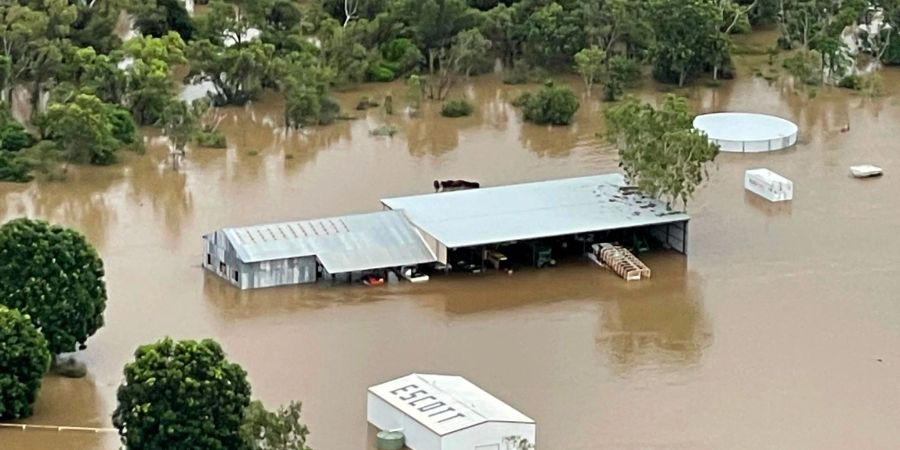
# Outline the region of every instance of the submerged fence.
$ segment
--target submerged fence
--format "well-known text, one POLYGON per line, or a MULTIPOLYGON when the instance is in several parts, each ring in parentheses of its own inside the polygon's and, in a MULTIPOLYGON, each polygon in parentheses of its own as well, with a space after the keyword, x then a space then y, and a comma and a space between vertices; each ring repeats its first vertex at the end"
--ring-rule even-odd
POLYGON ((59 432, 68 431, 84 432, 103 433, 116 433, 119 431, 115 428, 104 428, 86 427, 68 426, 46 425, 27 424, 5 423, 0 423, 0 429, 7 428, 12 428, 19 429, 23 431, 34 430, 55 431, 59 432))

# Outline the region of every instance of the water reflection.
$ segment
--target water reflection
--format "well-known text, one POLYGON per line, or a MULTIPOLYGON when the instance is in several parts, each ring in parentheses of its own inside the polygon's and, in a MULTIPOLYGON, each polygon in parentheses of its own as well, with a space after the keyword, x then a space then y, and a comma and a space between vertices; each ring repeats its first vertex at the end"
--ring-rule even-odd
POLYGON ((654 264, 654 278, 646 282, 619 290, 611 301, 605 302, 601 311, 595 336, 598 346, 606 352, 616 372, 624 374, 640 366, 664 367, 672 365, 691 365, 699 362, 704 351, 712 342, 711 327, 703 306, 702 292, 696 275, 686 271, 686 264, 654 264))
MULTIPOLYGON (((112 427, 110 418, 105 414, 100 414, 109 407, 103 399, 94 379, 91 375, 82 379, 70 379, 54 376, 46 376, 42 382, 42 386, 35 408, 35 416, 19 422, 27 424, 103 428, 112 427), (65 404, 61 405, 53 401, 54 398, 66 398, 65 404)), ((88 431, 59 431, 0 429, 0 440, 3 450, 29 450, 38 448, 76 450, 94 450, 104 448, 108 449, 117 448, 118 434, 110 432, 96 433, 88 431)))

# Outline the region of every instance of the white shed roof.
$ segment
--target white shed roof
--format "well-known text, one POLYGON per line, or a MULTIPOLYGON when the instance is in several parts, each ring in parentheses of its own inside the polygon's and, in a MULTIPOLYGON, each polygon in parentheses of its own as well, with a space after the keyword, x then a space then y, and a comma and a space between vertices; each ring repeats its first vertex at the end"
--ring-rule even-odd
POLYGON ((411 374, 369 388, 369 392, 377 396, 439 435, 445 435, 487 422, 503 422, 533 424, 533 420, 460 376, 421 374, 411 374))
POLYGON ((385 199, 381 202, 390 209, 404 211, 411 222, 449 248, 455 248, 522 240, 685 221, 690 220, 686 214, 669 211, 663 203, 630 190, 622 191, 626 181, 620 173, 608 174, 469 190, 385 199))
POLYGON ((418 233, 401 212, 384 211, 375 213, 235 228, 227 228, 223 230, 243 262, 248 263, 306 256, 316 256, 329 273, 340 273, 434 262, 436 258, 418 233))

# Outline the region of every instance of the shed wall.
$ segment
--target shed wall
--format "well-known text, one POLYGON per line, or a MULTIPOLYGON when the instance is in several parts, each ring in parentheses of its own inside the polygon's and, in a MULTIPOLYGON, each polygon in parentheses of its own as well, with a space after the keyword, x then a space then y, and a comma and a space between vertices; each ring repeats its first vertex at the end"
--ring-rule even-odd
POLYGON ((290 284, 311 283, 316 281, 316 257, 302 257, 252 263, 245 263, 241 261, 231 243, 220 230, 203 236, 203 267, 236 286, 242 289, 271 287, 290 284))
POLYGON ((449 434, 443 437, 441 450, 507 450, 507 446, 503 439, 516 436, 527 439, 530 443, 535 444, 536 428, 534 424, 495 422, 488 422, 449 434))
MULTIPOLYGON (((372 393, 367 392, 367 421, 380 430, 401 430, 405 437, 407 447, 413 450, 442 450, 441 443, 441 437, 420 423, 372 393)), ((447 450, 450 447, 442 447, 447 450)))
POLYGON ((687 237, 688 235, 688 221, 684 221, 654 226, 650 228, 650 234, 656 239, 672 248, 674 250, 687 255, 688 245, 687 237))

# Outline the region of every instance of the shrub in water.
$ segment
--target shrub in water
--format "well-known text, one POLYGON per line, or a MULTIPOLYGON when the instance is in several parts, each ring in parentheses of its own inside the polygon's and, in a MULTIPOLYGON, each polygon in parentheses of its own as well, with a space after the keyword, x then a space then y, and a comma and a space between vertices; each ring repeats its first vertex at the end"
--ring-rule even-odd
POLYGON ((455 100, 450 100, 442 104, 441 115, 445 117, 462 117, 471 115, 474 109, 470 103, 463 99, 459 99, 455 100))
POLYGON ((522 107, 525 120, 539 124, 568 125, 572 123, 575 113, 581 105, 571 88, 555 86, 552 82, 548 82, 544 87, 535 94, 527 93, 523 94, 513 102, 513 105, 522 107))

